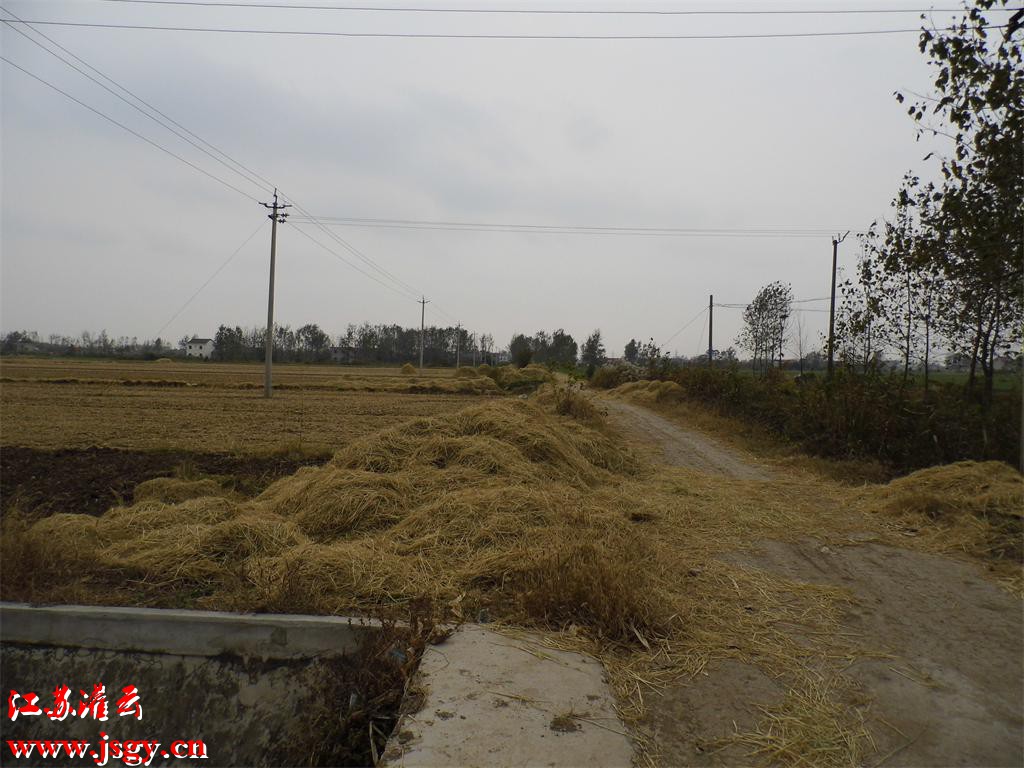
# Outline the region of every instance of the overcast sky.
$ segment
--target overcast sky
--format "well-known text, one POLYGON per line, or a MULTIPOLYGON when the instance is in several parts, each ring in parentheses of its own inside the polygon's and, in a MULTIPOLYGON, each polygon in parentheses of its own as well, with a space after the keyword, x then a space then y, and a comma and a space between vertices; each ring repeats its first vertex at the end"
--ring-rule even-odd
MULTIPOLYGON (((915 125, 891 95, 896 88, 928 92, 931 75, 913 33, 853 37, 705 40, 522 40, 305 37, 39 26, 42 32, 266 179, 316 216, 613 227, 862 229, 884 215, 906 169, 919 169, 930 144, 915 142, 915 125)), ((2 328, 54 333, 107 330, 111 335, 152 337, 261 223, 266 224, 161 335, 175 342, 185 334, 212 335, 219 324, 265 324, 270 225, 262 207, 2 63, 2 328)), ((447 324, 452 317, 505 345, 513 333, 564 327, 580 341, 598 326, 614 356, 631 336, 665 342, 709 300, 741 304, 772 279, 791 283, 796 299, 828 296, 832 245, 827 234, 814 238, 615 236, 344 227, 332 230, 405 284, 389 291, 301 236, 303 230, 367 271, 373 270, 315 228, 295 222, 279 228, 276 319, 293 326, 315 321, 334 336, 358 321, 418 325, 420 309, 407 287, 427 295, 427 323, 447 324)), ((914 28, 917 14, 649 17, 388 13, 137 5, 93 0, 5 0, 4 6, 24 19, 174 26, 396 32, 586 34, 721 34, 914 28)), ((259 200, 269 197, 4 26, 2 55, 259 200)), ((416 0, 434 7, 723 9, 895 7, 883 2, 606 3, 416 0)), ((667 349, 691 356, 706 347, 704 317, 668 342, 667 349)), ((740 326, 738 310, 720 309, 714 319, 716 348, 732 345, 740 326)), ((827 326, 827 313, 804 314, 809 340, 827 326)), ((854 265, 858 247, 853 236, 840 247, 840 264, 854 265)))

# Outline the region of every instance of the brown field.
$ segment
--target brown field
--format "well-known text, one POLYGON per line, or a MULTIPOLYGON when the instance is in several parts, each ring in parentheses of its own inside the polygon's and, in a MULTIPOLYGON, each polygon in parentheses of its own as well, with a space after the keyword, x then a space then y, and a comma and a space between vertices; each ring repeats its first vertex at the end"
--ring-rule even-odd
MULTIPOLYGON (((119 381, 176 381, 209 386, 232 386, 243 384, 262 386, 264 371, 262 363, 226 363, 174 360, 170 362, 98 360, 83 359, 5 358, 0 366, 0 375, 6 378, 39 380, 72 378, 82 380, 119 381)), ((422 375, 408 376, 402 375, 399 367, 360 367, 328 364, 274 364, 274 383, 287 386, 316 387, 337 387, 356 380, 369 379, 375 383, 382 384, 420 379, 437 382, 452 378, 455 370, 447 368, 426 368, 422 375)))
POLYGON ((409 394, 283 390, 267 401, 259 391, 197 388, 128 387, 85 384, 56 384, 19 382, 0 385, 0 444, 41 448, 82 448, 97 446, 136 450, 184 449, 193 451, 260 452, 295 443, 332 450, 374 430, 418 416, 448 413, 475 402, 473 397, 457 395, 409 394))
POLYGON ((476 384, 478 380, 457 380, 452 369, 430 370, 425 377, 401 376, 396 369, 325 366, 277 366, 275 380, 283 385, 270 401, 262 397, 260 365, 15 359, 2 363, 0 391, 0 507, 5 512, 14 507, 30 513, 74 512, 101 514, 117 502, 132 498, 135 485, 155 478, 196 474, 215 476, 223 485, 248 496, 305 465, 323 463, 336 450, 369 433, 418 417, 447 415, 480 400, 472 395, 393 392, 390 384, 409 386, 409 382, 435 382, 441 386, 476 384), (196 386, 167 386, 167 381, 183 381, 196 386))

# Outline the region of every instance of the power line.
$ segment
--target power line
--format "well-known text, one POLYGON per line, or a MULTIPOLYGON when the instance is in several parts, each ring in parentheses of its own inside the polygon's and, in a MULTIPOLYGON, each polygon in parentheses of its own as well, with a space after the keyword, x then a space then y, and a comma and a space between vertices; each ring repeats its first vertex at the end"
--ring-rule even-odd
POLYGON ((659 346, 665 347, 683 331, 699 318, 699 317, 709 310, 704 306, 697 315, 692 318, 674 333, 659 346))
POLYGON ((95 108, 89 105, 49 82, 27 70, 4 56, 0 56, 0 60, 15 68, 37 81, 124 130, 208 177, 229 188, 252 201, 257 201, 254 197, 227 181, 207 171, 186 159, 95 108))
POLYGON ((153 336, 159 337, 163 332, 198 296, 237 255, 263 228, 264 222, 261 220, 260 224, 217 268, 204 282, 179 308, 171 317, 153 336))
MULTIPOLYGON (((213 33, 358 38, 451 39, 526 40, 590 40, 605 41, 628 40, 698 40, 802 38, 863 36, 922 32, 920 28, 810 32, 699 34, 611 34, 607 35, 444 33, 349 32, 320 30, 295 30, 195 27, 151 25, 138 25, 86 22, 29 20, 16 23, 85 28, 213 33)), ((1008 25, 986 25, 980 29, 1003 29, 1008 25)))
POLYGON ((182 130, 227 160, 258 179, 266 185, 268 190, 273 188, 274 184, 230 156, 190 130, 129 89, 84 60, 68 49, 42 32, 31 26, 32 22, 26 22, 9 10, 4 9, 6 13, 12 16, 19 22, 28 26, 38 35, 43 38, 93 72, 155 113, 182 130))
POLYGON ((300 5, 277 3, 256 3, 203 0, 104 0, 110 2, 127 4, 214 7, 232 7, 258 9, 420 13, 552 15, 628 15, 673 16, 742 15, 820 15, 881 14, 962 12, 964 8, 952 8, 898 9, 894 8, 874 9, 810 9, 718 10, 676 10, 614 9, 610 10, 588 9, 559 10, 555 9, 470 8, 440 7, 321 5, 300 5))
POLYGON ((510 223, 506 222, 496 223, 453 221, 442 220, 438 221, 407 219, 364 218, 320 216, 323 221, 343 223, 375 223, 448 226, 495 227, 551 229, 578 229, 614 231, 619 230, 640 230, 678 232, 701 231, 748 231, 752 232, 771 231, 794 231, 818 234, 823 232, 831 234, 835 228, 821 226, 811 227, 804 227, 776 225, 759 227, 729 228, 652 227, 648 226, 636 227, 593 226, 589 225, 554 225, 525 223, 510 223))
POLYGON ((302 223, 292 222, 295 226, 294 230, 353 269, 386 288, 405 298, 414 298, 405 292, 383 281, 373 274, 364 270, 315 238, 308 233, 299 228, 302 223))
MULTIPOLYGON (((749 305, 740 303, 716 303, 712 306, 719 308, 736 309, 741 309, 745 310, 749 305)), ((819 301, 828 301, 831 297, 823 297, 825 298, 803 299, 791 300, 791 304, 809 303, 819 301)), ((791 311, 814 312, 826 312, 829 310, 809 308, 796 308, 791 311)))
POLYGON ((703 318, 702 324, 698 338, 702 340, 704 337, 704 330, 707 326, 707 322, 709 318, 709 313, 706 309, 702 314, 703 318))
MULTIPOLYGON (((130 96, 201 142, 253 177, 274 188, 272 183, 215 147, 126 88, 44 34, 5 8, 0 8, 39 35, 44 38, 130 96)), ((16 28, 11 20, 0 19, 4 23, 24 37, 137 110, 242 177, 259 188, 259 183, 224 162, 163 122, 118 94, 70 62, 16 28)), ((418 290, 386 270, 355 247, 326 228, 310 213, 293 199, 293 203, 326 234, 378 272, 412 294, 419 294, 418 290)), ((254 200, 243 191, 136 132, 8 60, 2 59, 8 63, 73 100, 194 168, 254 200)))
POLYGON ((816 238, 830 235, 835 228, 806 229, 792 228, 697 228, 614 227, 594 226, 487 223, 374 219, 361 219, 338 217, 320 217, 320 221, 335 226, 436 231, 449 231, 581 235, 641 236, 670 237, 745 237, 816 238))
MULTIPOLYGON (((238 170, 159 118, 146 111, 76 65, 17 28, 11 20, 0 18, 0 22, 4 23, 14 31, 116 97, 126 104, 188 143, 228 169, 264 191, 264 187, 250 176, 238 170)), ((25 25, 37 34, 46 39, 54 42, 48 37, 30 25, 25 25)), ((0 9, 14 17, 17 22, 21 19, 5 8, 0 9)))
POLYGON ((655 232, 639 230, 629 230, 613 232, 606 232, 584 229, 559 229, 537 230, 525 228, 481 228, 463 227, 351 224, 336 222, 326 222, 331 226, 349 226, 401 230, 470 232, 491 233, 517 233, 551 235, 638 236, 645 237, 699 237, 714 238, 718 237, 739 238, 778 238, 795 239, 828 237, 828 232, 815 233, 775 232, 655 232))
MULTIPOLYGON (((294 198, 289 197, 295 205, 296 209, 302 212, 305 216, 293 218, 293 224, 302 223, 313 223, 323 232, 336 242, 369 266, 410 294, 414 298, 417 294, 422 296, 423 292, 418 290, 407 282, 399 278, 384 268, 349 242, 340 237, 325 226, 320 218, 314 216, 296 202, 294 198), (300 221, 306 218, 310 221, 300 221)), ((455 317, 444 310, 434 302, 434 310, 452 321, 456 321, 455 317)))
MULTIPOLYGON (((409 292, 414 296, 418 294, 422 296, 422 292, 394 275, 367 256, 354 246, 330 230, 316 217, 311 214, 294 200, 290 197, 297 210, 305 214, 304 218, 308 219, 329 237, 383 276, 409 292)), ((297 221, 293 218, 293 223, 307 223, 297 221)))

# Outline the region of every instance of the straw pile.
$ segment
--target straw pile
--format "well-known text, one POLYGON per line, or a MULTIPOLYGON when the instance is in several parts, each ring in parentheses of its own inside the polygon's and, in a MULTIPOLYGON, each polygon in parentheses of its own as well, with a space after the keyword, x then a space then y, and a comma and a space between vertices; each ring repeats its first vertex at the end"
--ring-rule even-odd
POLYGON ((624 383, 612 390, 610 394, 641 404, 663 403, 670 402, 681 402, 684 398, 685 392, 681 386, 675 382, 669 381, 652 381, 642 380, 624 383))
POLYGON ((479 370, 481 374, 493 380, 501 389, 512 392, 528 392, 536 390, 539 386, 552 380, 552 375, 546 368, 535 364, 531 364, 521 369, 511 365, 503 365, 495 367, 487 366, 480 366, 479 370))
POLYGON ((401 367, 401 373, 404 375, 413 375, 417 373, 417 369, 410 363, 406 362, 401 367))
POLYGON ((482 374, 474 368, 462 366, 456 369, 454 374, 456 378, 461 378, 474 379, 480 377, 482 374))
POLYGON ((1014 469, 1002 462, 962 462, 929 468, 869 489, 862 496, 860 503, 867 511, 882 514, 912 533, 921 535, 938 549, 965 551, 975 555, 996 559, 1022 560, 1022 517, 1024 513, 1024 478, 1014 469))
POLYGON ((616 486, 636 472, 635 459, 597 430, 554 416, 524 401, 499 401, 463 410, 448 418, 418 419, 347 445, 325 466, 300 470, 247 502, 226 498, 213 480, 144 482, 135 505, 114 508, 98 519, 64 513, 36 522, 25 534, 34 555, 97 579, 139 584, 140 602, 175 603, 194 595, 196 605, 209 608, 336 613, 406 604, 424 599, 471 616, 481 609, 529 624, 553 627, 577 624, 598 637, 621 640, 667 631, 679 606, 662 588, 671 576, 657 565, 653 551, 637 534, 616 486), (206 489, 211 494, 173 502, 206 489))

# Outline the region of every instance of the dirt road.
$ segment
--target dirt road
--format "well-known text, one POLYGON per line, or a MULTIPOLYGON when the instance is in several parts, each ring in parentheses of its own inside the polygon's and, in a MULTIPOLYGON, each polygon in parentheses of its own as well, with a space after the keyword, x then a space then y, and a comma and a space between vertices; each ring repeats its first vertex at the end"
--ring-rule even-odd
POLYGON ((742 457, 714 440, 696 431, 687 430, 643 407, 619 400, 605 399, 602 404, 607 410, 610 423, 634 446, 658 461, 674 466, 682 466, 713 474, 719 474, 740 479, 763 480, 771 479, 770 471, 756 465, 752 459, 742 457))
MULTIPOLYGON (((861 543, 828 547, 817 541, 761 541, 754 550, 734 553, 722 559, 741 568, 762 571, 786 580, 844 588, 852 599, 840 618, 840 632, 858 647, 840 675, 850 684, 837 703, 860 712, 871 741, 863 758, 866 765, 903 766, 1019 766, 1024 764, 1024 617, 1020 600, 986 578, 984 563, 872 543, 866 532, 861 543)), ((787 695, 787 680, 771 678, 754 664, 728 658, 709 665, 700 676, 670 687, 651 700, 647 718, 666 765, 763 765, 766 760, 738 743, 720 746, 735 733, 753 728, 766 708, 778 707, 787 695)), ((704 435, 682 428, 642 406, 604 399, 612 423, 631 443, 656 461, 733 478, 771 480, 770 473, 704 435)), ((804 755, 809 764, 818 764, 813 755, 804 755)), ((832 668, 821 658, 820 669, 832 668)))

